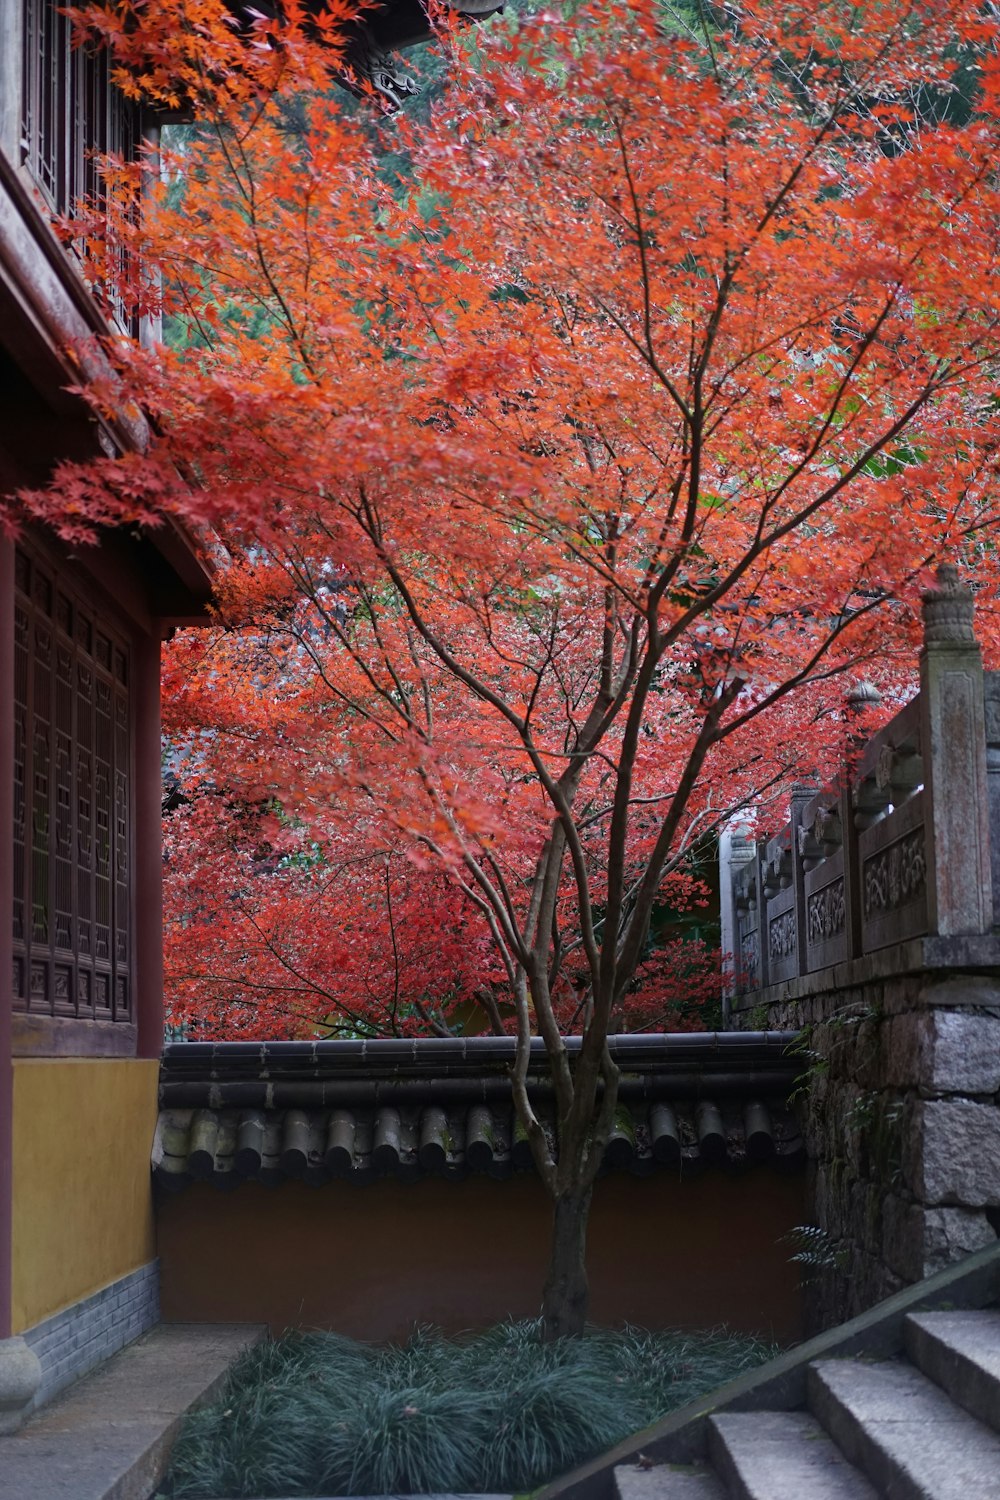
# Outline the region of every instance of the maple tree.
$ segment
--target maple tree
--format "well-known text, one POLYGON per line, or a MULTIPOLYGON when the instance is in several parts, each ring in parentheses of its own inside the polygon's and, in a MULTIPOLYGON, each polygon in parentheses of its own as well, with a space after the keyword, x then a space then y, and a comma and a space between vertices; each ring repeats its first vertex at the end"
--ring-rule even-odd
MULTIPOLYGON (((506 977, 488 931, 455 884, 432 868, 415 866, 406 841, 355 817, 323 815, 321 842, 316 821, 284 821, 203 787, 204 765, 191 774, 191 799, 166 821, 167 982, 172 1026, 190 1039, 295 1038, 306 1035, 363 1037, 511 1033, 516 1025, 506 977)), ((641 964, 634 984, 620 1002, 616 1023, 619 1030, 683 1030, 700 1025, 701 1008, 719 997, 718 956, 704 938, 675 932, 677 912, 698 915, 709 902, 704 884, 683 874, 664 883, 675 921, 660 934, 641 964)), ((587 990, 580 964, 570 967, 553 1003, 566 1032, 578 1031, 587 990)), ((212 774, 228 775, 231 748, 213 741, 212 774)))
POLYGON ((108 168, 119 213, 80 214, 91 274, 139 312, 182 320, 174 349, 113 344, 114 377, 90 388, 94 403, 133 401, 153 424, 148 451, 59 470, 52 488, 19 503, 78 541, 100 524, 154 524, 166 509, 224 541, 215 628, 180 636, 167 654, 168 727, 189 748, 168 865, 176 1014, 239 1028, 445 1028, 475 1006, 493 1028, 517 1035, 512 1098, 554 1208, 552 1256, 543 1302, 547 1336, 578 1332, 586 1315, 585 1218, 616 1106, 617 1072, 606 1045, 609 1027, 656 1013, 664 991, 647 943, 652 913, 694 846, 740 808, 766 805, 797 775, 828 770, 844 741, 844 679, 868 676, 892 703, 910 679, 923 570, 944 553, 973 560, 980 575, 980 635, 994 642, 998 317, 996 24, 977 5, 948 0, 847 6, 831 0, 738 7, 725 27, 666 33, 655 4, 580 6, 570 25, 545 15, 478 37, 475 69, 452 34, 454 82, 427 122, 372 123, 345 110, 326 85, 343 7, 310 14, 295 4, 239 36, 214 0, 99 6, 87 23, 116 49, 125 84, 167 105, 193 100, 204 126, 184 154, 182 192, 147 169, 108 168), (556 1144, 528 1097, 528 1044, 537 1034, 547 1050, 556 1103, 556 1144), (379 169, 385 133, 414 166, 405 188, 379 169), (294 97, 302 126, 290 135, 281 110, 294 97), (564 1039, 575 1028, 583 1041, 571 1064, 564 1039))

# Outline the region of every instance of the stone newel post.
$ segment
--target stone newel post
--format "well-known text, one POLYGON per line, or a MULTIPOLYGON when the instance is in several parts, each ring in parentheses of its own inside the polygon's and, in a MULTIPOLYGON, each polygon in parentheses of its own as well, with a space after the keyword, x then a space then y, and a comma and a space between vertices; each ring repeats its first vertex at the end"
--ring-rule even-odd
POLYGON ((952 564, 939 567, 935 586, 923 593, 924 643, 920 658, 921 726, 927 814, 926 845, 929 930, 933 935, 952 936, 990 932, 992 925, 992 897, 982 660, 973 629, 973 600, 952 564))
POLYGON ((735 901, 734 879, 739 870, 756 856, 756 843, 749 835, 745 823, 735 822, 722 830, 719 838, 721 947, 723 955, 723 998, 722 1005, 724 1022, 729 1023, 732 1000, 736 993, 741 959, 738 920, 735 901))
POLYGON ((38 1358, 21 1336, 0 1340, 0 1435, 8 1435, 16 1431, 21 1424, 41 1383, 42 1371, 38 1358))

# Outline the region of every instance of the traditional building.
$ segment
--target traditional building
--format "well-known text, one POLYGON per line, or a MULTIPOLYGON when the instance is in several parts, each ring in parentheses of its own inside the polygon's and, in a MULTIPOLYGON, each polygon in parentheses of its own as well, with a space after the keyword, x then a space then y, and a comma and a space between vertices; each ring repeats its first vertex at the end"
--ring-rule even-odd
MULTIPOLYGON (((210 575, 191 538, 166 525, 152 534, 106 534, 100 546, 69 549, 37 528, 0 538, 0 1430, 15 1424, 26 1403, 50 1394, 157 1318, 157 1289, 148 1166, 163 1028, 161 963, 159 658, 161 638, 174 624, 203 615, 210 575)), ((53 0, 6 0, 0 18, 0 494, 44 483, 59 460, 140 447, 144 433, 121 415, 96 416, 69 388, 80 383, 79 353, 117 317, 84 283, 77 261, 50 226, 82 193, 100 199, 99 153, 134 154, 145 131, 141 113, 110 82, 106 56, 71 46, 69 23, 53 0)))

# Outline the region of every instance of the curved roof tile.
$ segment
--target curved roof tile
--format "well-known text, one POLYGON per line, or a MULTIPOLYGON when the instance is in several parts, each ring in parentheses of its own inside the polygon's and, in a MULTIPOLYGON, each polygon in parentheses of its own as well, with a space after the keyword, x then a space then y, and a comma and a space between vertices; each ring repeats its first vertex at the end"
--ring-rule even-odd
MULTIPOLYGON (((316 1184, 342 1179, 360 1183, 386 1177, 408 1180, 423 1176, 458 1178, 477 1173, 502 1178, 533 1167, 530 1148, 509 1103, 458 1105, 409 1104, 353 1109, 165 1108, 160 1111, 153 1153, 154 1178, 171 1191, 195 1181, 209 1181, 221 1188, 251 1181, 271 1184, 296 1179, 316 1184)), ((731 1171, 766 1162, 779 1169, 794 1170, 804 1165, 805 1153, 795 1120, 783 1099, 677 1101, 620 1104, 605 1154, 604 1169, 647 1175, 664 1168, 687 1174, 714 1167, 731 1171)), ((543 1123, 551 1137, 552 1121, 543 1114, 543 1123)))

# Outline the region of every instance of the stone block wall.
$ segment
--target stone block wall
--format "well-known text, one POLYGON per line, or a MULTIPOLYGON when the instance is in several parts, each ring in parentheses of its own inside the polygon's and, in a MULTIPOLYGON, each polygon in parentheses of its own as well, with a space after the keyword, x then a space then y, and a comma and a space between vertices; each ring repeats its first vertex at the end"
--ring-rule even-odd
POLYGON ((39 1406, 72 1382, 121 1349, 159 1322, 159 1285, 158 1262, 153 1261, 63 1309, 24 1332, 24 1341, 38 1358, 41 1368, 41 1383, 34 1397, 33 1407, 39 1406))
POLYGON ((808 1324, 814 1330, 832 1325, 992 1241, 1000 1234, 1000 943, 995 966, 964 970, 920 966, 919 942, 852 964, 757 996, 757 1005, 734 1009, 734 1025, 799 1028, 802 1077, 797 1102, 810 1161, 809 1222, 815 1233, 802 1235, 808 1324))

